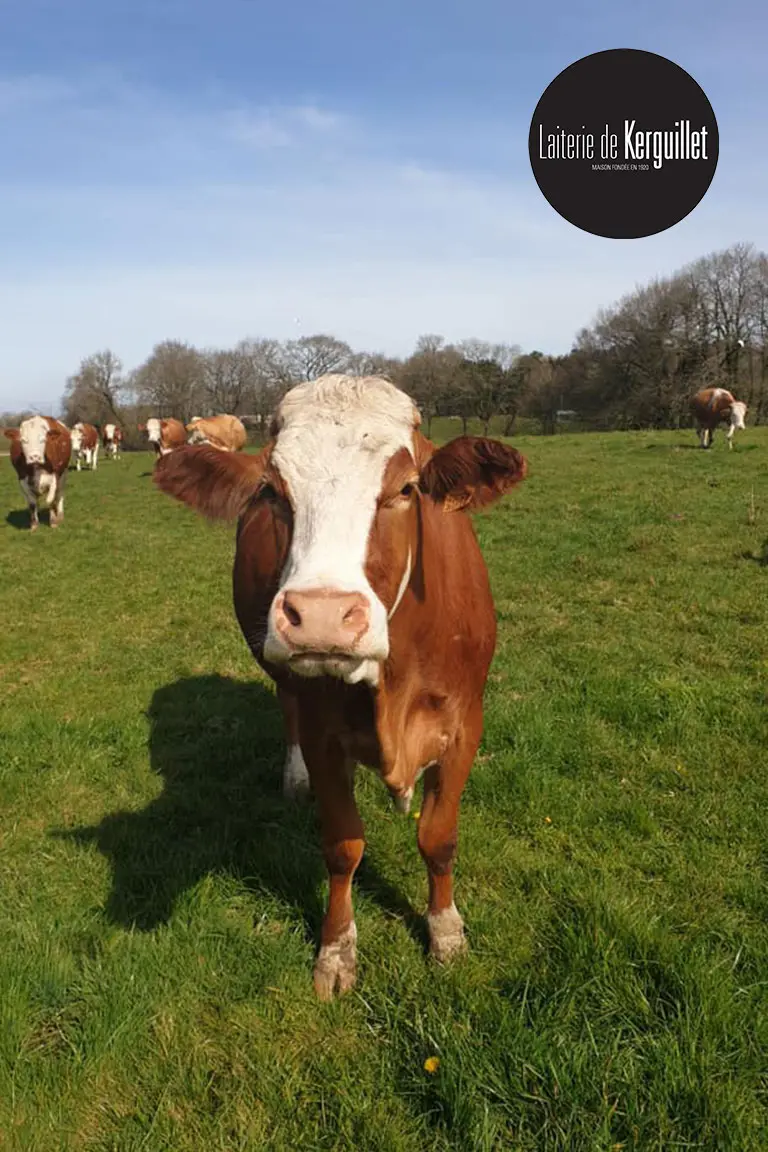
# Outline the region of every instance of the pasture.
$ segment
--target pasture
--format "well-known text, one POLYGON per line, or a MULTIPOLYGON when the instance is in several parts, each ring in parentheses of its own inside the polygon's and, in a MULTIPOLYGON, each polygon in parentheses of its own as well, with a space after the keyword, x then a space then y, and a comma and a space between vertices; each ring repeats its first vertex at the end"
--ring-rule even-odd
POLYGON ((63 527, 32 534, 9 460, 0 460, 0 816, 0 1148, 36 1152, 81 1149, 191 1152, 248 1149, 472 1150, 751 1149, 768 1148, 768 430, 748 428, 728 453, 721 433, 710 452, 698 451, 693 431, 515 438, 530 463, 529 479, 494 511, 475 520, 492 577, 500 625, 499 645, 487 693, 485 738, 462 803, 456 894, 471 944, 467 958, 442 971, 424 955, 426 876, 415 843, 415 821, 396 814, 381 783, 362 771, 357 784, 368 849, 355 884, 359 957, 357 989, 329 1006, 315 1000, 310 975, 326 885, 312 810, 281 800, 282 735, 276 702, 236 628, 229 589, 234 527, 209 524, 153 489, 149 452, 69 476, 63 527))

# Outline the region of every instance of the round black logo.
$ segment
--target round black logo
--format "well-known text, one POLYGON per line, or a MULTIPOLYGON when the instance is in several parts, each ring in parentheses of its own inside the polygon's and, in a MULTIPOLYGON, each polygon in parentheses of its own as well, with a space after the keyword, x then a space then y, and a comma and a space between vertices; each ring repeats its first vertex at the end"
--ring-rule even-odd
POLYGON ((659 54, 633 49, 601 51, 578 60, 558 75, 546 89, 535 108, 529 135, 529 154, 536 183, 551 206, 564 218, 582 230, 607 238, 627 239, 651 236, 678 224, 699 204, 714 178, 719 152, 719 134, 714 111, 704 91, 684 69, 659 54))

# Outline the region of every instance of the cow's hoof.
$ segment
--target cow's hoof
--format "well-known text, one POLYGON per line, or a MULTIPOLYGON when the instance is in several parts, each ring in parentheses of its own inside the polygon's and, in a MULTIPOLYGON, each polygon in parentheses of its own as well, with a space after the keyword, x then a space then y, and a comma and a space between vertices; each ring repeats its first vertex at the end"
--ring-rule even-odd
POLYGON ((32 523, 30 526, 30 532, 34 532, 37 531, 39 526, 38 523, 32 523))
POLYGON ((343 994, 354 986, 356 977, 356 926, 353 921, 335 942, 321 947, 314 969, 314 985, 317 996, 322 1000, 327 1001, 332 999, 335 993, 343 994))
POLYGON ((464 931, 463 921, 454 904, 439 913, 427 915, 430 940, 430 953, 439 963, 445 963, 455 956, 464 953, 467 949, 467 943, 464 931))

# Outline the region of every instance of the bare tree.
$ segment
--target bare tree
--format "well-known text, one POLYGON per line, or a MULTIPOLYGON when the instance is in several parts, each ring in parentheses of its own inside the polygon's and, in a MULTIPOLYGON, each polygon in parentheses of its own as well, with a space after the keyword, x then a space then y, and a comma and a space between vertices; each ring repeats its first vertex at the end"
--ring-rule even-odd
POLYGON ((82 360, 78 372, 67 379, 62 404, 64 419, 67 424, 72 424, 80 420, 98 425, 111 420, 121 424, 122 418, 120 400, 127 387, 122 375, 122 362, 110 349, 96 353, 82 360))
POLYGON ((136 371, 134 385, 140 401, 151 407, 155 415, 167 417, 172 416, 186 423, 195 415, 200 415, 205 402, 203 360, 200 353, 192 346, 182 342, 170 340, 157 344, 147 361, 136 371))
POLYGON ((345 342, 327 334, 319 334, 302 337, 284 344, 283 361, 292 379, 308 381, 329 373, 345 371, 353 355, 351 347, 345 342))
POLYGON ((253 366, 250 357, 239 348, 233 349, 211 349, 204 351, 201 355, 202 384, 205 397, 205 414, 210 415, 224 413, 238 415, 249 408, 254 389, 253 366))
POLYGON ((430 437, 433 418, 441 412, 445 415, 460 414, 444 411, 452 398, 456 400, 456 388, 462 357, 454 347, 446 344, 443 337, 435 334, 425 334, 418 339, 415 352, 405 361, 397 372, 395 382, 410 394, 420 409, 426 435, 430 437))

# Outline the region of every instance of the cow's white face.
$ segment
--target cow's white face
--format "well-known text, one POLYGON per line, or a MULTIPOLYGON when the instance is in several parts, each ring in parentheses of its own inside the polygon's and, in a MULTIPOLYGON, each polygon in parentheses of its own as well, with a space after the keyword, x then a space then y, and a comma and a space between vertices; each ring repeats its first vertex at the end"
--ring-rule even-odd
POLYGON ((745 419, 747 407, 746 403, 741 401, 734 401, 731 407, 731 411, 730 422, 733 428, 737 430, 745 430, 745 419))
POLYGON ((76 424, 71 431, 71 439, 72 449, 75 453, 79 452, 82 444, 83 434, 82 425, 76 424))
POLYGON ((45 459, 45 449, 49 429, 47 421, 43 417, 35 416, 23 421, 20 426, 20 440, 24 456, 28 464, 42 464, 45 459))
MULTIPOLYGON (((386 464, 401 447, 413 452, 413 435, 418 416, 410 398, 383 379, 358 380, 350 387, 350 377, 331 376, 294 388, 284 399, 277 416, 278 434, 270 461, 284 483, 293 514, 293 530, 290 548, 277 593, 270 608, 264 654, 267 661, 289 665, 302 676, 334 675, 352 683, 363 680, 376 683, 379 664, 389 653, 388 612, 364 574, 368 545, 386 464), (306 618, 306 628, 295 628, 299 615, 306 618), (313 629, 317 639, 317 650, 313 651, 313 629), (298 651, 294 638, 302 636, 298 651)), ((411 573, 409 557, 404 562, 403 580, 411 573)))
POLYGON ((114 436, 115 429, 115 425, 110 423, 105 425, 104 431, 107 439, 112 440, 114 436))
POLYGON ((161 437, 161 421, 157 418, 152 418, 147 421, 146 427, 148 439, 150 443, 160 443, 161 437))

